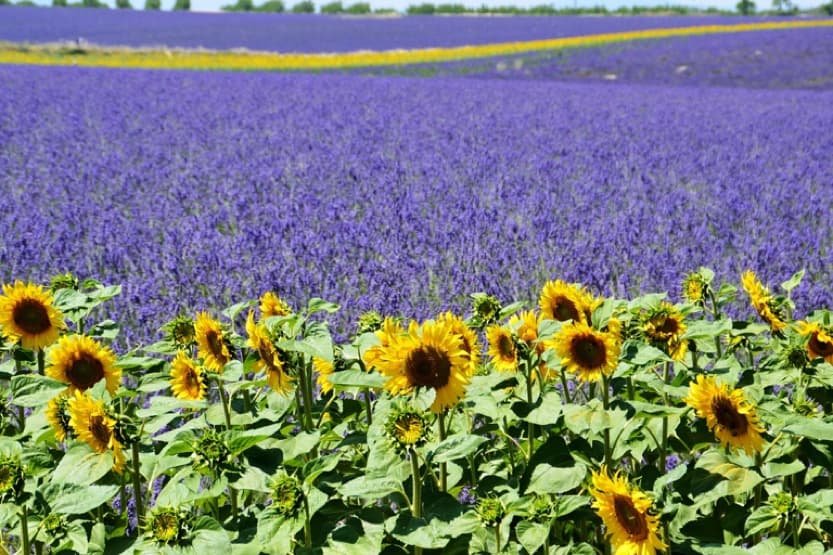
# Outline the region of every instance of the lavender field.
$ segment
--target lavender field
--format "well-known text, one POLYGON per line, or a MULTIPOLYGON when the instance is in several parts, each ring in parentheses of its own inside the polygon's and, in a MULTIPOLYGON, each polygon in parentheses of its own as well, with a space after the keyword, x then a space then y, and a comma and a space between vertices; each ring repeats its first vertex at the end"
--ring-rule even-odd
POLYGON ((480 17, 462 16, 440 17, 349 17, 297 14, 207 13, 100 10, 81 10, 70 8, 45 9, 0 6, 0 41, 29 42, 36 43, 83 40, 96 44, 112 46, 157 46, 220 49, 245 48, 253 50, 289 52, 343 52, 367 49, 382 50, 405 48, 445 47, 542 39, 624 31, 703 25, 719 25, 777 20, 779 18, 708 16, 665 17, 638 16, 634 17, 523 17, 480 17))
POLYGON ((612 295, 664 289, 677 299, 682 275, 703 264, 714 268, 720 280, 735 280, 744 268, 755 268, 765 281, 780 282, 804 266, 809 274, 795 295, 799 312, 831 304, 831 237, 833 93, 509 80, 427 79, 333 75, 220 74, 7 66, 0 69, 0 82, 10 94, 0 96, 1 277, 40 280, 66 270, 125 286, 125 294, 114 303, 129 346, 155 338, 157 327, 181 311, 218 307, 274 289, 295 303, 316 295, 342 303, 339 332, 346 333, 364 309, 424 318, 443 308, 465 309, 470 292, 487 291, 505 300, 532 299, 544 280, 560 276, 612 295))

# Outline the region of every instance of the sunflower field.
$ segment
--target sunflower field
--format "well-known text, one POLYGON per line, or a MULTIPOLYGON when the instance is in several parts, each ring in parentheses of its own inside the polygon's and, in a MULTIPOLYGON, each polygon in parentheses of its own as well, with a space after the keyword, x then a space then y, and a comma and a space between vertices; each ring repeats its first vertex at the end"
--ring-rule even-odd
POLYGON ((63 273, 46 286, 20 281, 5 285, 0 300, 4 384, 0 449, 0 526, 5 553, 570 553, 824 553, 833 540, 833 419, 833 322, 827 310, 814 311, 804 320, 793 319, 792 291, 802 283, 803 270, 772 291, 751 271, 743 272, 739 285, 717 282, 705 267, 686 276, 679 289, 684 301, 673 305, 663 293, 627 299, 597 296, 580 284, 546 281, 533 308, 476 292, 467 315, 443 312, 420 322, 365 312, 347 341, 334 341, 327 321, 340 307, 317 297, 296 308, 271 291, 218 312, 172 318, 157 342, 119 355, 110 347, 119 323, 96 317, 120 289, 63 273), (732 303, 754 307, 756 318, 738 319, 728 316, 732 303))
POLYGON ((833 19, 808 18, 342 18, 285 14, 199 14, 0 7, 0 542, 0 554, 283 555, 452 554, 634 555, 673 554, 833 555, 833 187, 833 19))

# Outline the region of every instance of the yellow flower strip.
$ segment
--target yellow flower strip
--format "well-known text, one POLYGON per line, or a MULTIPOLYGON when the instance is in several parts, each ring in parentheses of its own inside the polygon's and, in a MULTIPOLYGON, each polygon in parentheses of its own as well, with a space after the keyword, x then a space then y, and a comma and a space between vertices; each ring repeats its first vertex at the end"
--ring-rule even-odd
POLYGON ((729 25, 709 25, 622 32, 540 40, 442 48, 432 48, 409 50, 359 51, 344 53, 273 53, 246 51, 174 50, 115 48, 93 48, 82 51, 70 47, 0 44, 0 63, 12 64, 64 65, 169 69, 219 70, 315 70, 431 63, 511 55, 534 52, 584 47, 637 40, 738 32, 819 27, 833 27, 833 19, 820 20, 753 23, 729 25))

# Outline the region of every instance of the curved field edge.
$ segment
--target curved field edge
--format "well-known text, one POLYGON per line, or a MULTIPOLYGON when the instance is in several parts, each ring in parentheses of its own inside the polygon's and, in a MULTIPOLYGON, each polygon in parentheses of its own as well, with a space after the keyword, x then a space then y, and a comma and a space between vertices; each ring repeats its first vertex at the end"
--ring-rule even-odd
POLYGON ((94 67, 121 67, 155 69, 234 70, 315 70, 419 64, 494 57, 573 48, 589 47, 629 41, 713 34, 824 27, 833 27, 833 18, 824 20, 773 22, 728 25, 709 25, 621 32, 539 40, 456 47, 406 50, 360 51, 345 53, 272 53, 248 51, 223 51, 176 49, 134 49, 0 43, 0 64, 54 65, 72 65, 94 67))

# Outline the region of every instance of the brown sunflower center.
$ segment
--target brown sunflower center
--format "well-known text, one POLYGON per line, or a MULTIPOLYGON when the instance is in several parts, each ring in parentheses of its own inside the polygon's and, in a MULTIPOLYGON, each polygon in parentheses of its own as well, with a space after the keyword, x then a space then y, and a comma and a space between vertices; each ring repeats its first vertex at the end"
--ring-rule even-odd
POLYGON ((214 356, 222 356, 222 342, 217 332, 211 329, 206 335, 206 339, 209 345, 211 352, 214 356))
POLYGON ((575 304, 570 300, 564 297, 556 299, 553 305, 553 314, 556 320, 561 321, 566 321, 568 320, 579 321, 579 312, 575 304))
POLYGON ((745 415, 741 414, 734 405, 729 398, 721 395, 716 397, 712 402, 712 410, 718 423, 725 428, 735 437, 744 435, 747 431, 749 424, 745 415))
POLYGON ((13 312, 13 319, 16 325, 29 334, 36 335, 49 330, 52 326, 46 306, 42 303, 34 299, 26 299, 14 305, 13 312))
POLYGON ((188 368, 186 375, 186 379, 187 387, 192 390, 198 389, 200 384, 199 382, 199 378, 196 373, 196 371, 192 368, 188 368))
POLYGON ((110 428, 103 415, 94 415, 90 417, 89 430, 96 442, 102 449, 106 449, 109 445, 112 433, 110 428))
POLYGON ((424 345, 410 352, 405 362, 405 369, 409 381, 416 386, 440 389, 448 383, 451 372, 451 363, 448 354, 432 346, 424 345))
POLYGON ((664 338, 669 338, 675 335, 679 332, 679 326, 676 319, 668 316, 663 316, 657 321, 655 321, 655 328, 658 334, 661 334, 664 338))
POLYGON ((813 333, 810 338, 808 345, 809 349, 820 357, 825 358, 833 354, 833 342, 823 341, 819 340, 818 333, 813 333))
POLYGON ((618 522, 627 533, 632 541, 638 542, 647 540, 649 532, 647 522, 644 515, 636 509, 631 498, 627 496, 619 495, 615 495, 613 503, 616 516, 618 522))
POLYGON ((605 345, 602 339, 590 334, 576 335, 572 340, 570 352, 573 359, 577 364, 583 368, 598 368, 604 366, 606 362, 607 356, 605 345))
POLYGON ((513 359, 515 355, 515 347, 513 341, 509 335, 504 334, 499 337, 498 342, 498 349, 502 357, 510 359, 513 359))
POLYGON ((83 391, 91 387, 103 378, 105 374, 102 362, 96 357, 88 353, 82 353, 69 367, 66 372, 68 381, 75 387, 83 391))

